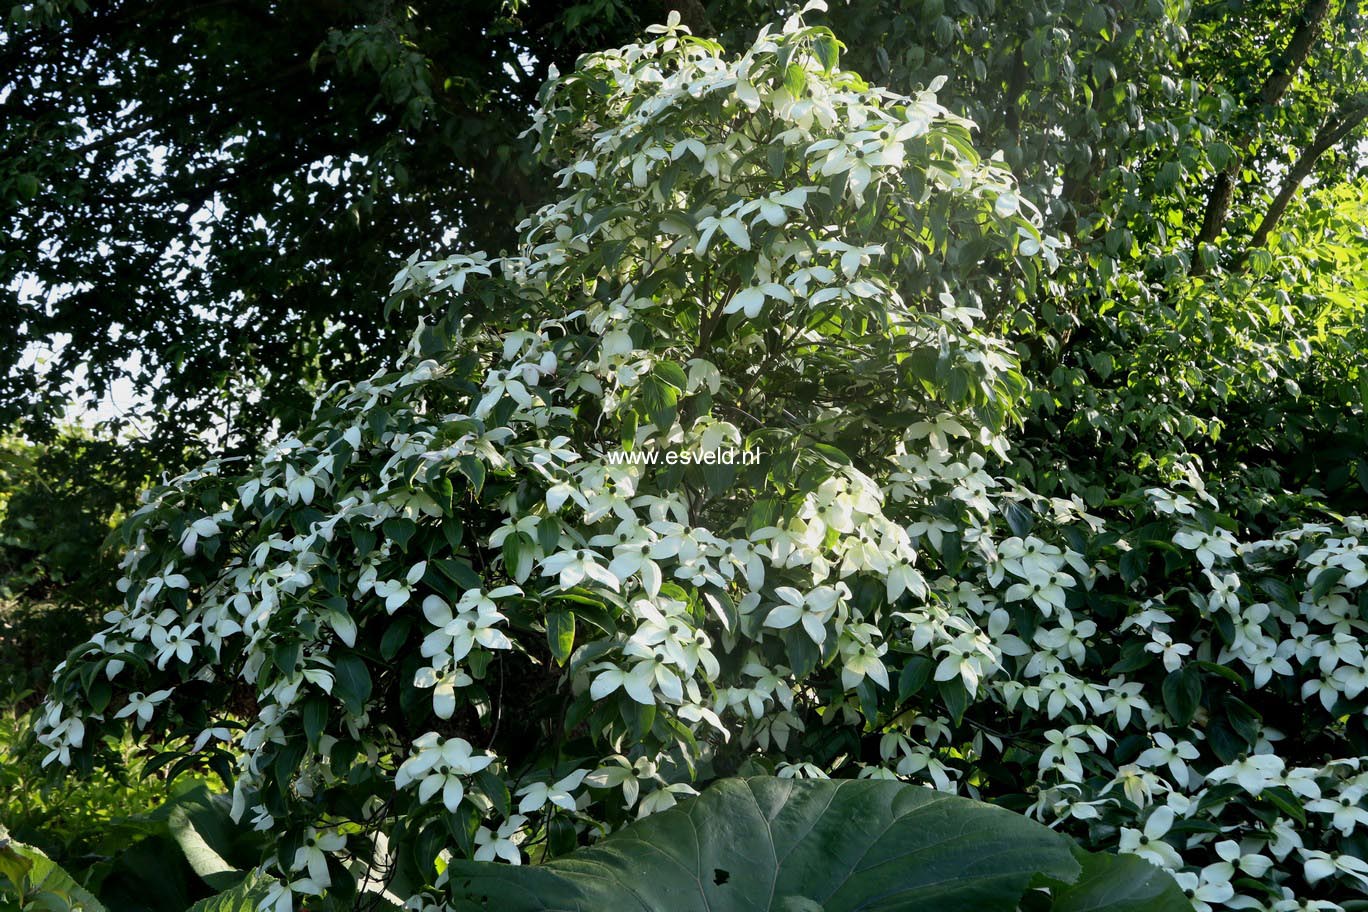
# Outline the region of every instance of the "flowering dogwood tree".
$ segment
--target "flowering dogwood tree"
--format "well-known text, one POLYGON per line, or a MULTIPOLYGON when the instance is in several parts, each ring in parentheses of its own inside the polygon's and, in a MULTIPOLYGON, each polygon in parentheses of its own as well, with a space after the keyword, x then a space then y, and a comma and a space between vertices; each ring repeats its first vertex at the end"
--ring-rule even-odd
POLYGON ((275 443, 256 467, 212 463, 151 494, 126 526, 125 603, 61 669, 38 727, 50 763, 90 764, 107 733, 156 730, 166 764, 209 764, 233 782, 234 814, 279 836, 270 904, 283 911, 300 895, 343 897, 372 877, 419 909, 460 894, 442 873, 451 856, 510 861, 561 852, 735 773, 906 779, 1023 809, 1100 847, 1138 854, 1175 873, 1197 908, 1334 909, 1366 888, 1363 637, 1368 523, 1355 517, 1246 542, 1195 476, 1184 490, 1117 491, 1102 517, 1078 501, 1036 496, 1014 479, 1012 429, 1030 392, 1010 330, 1062 253, 1000 162, 973 149, 970 125, 937 104, 935 83, 912 98, 888 93, 839 68, 837 39, 795 17, 734 58, 671 21, 650 42, 593 55, 547 85, 534 128, 541 152, 558 166, 563 196, 525 222, 518 255, 411 258, 390 293, 420 324, 397 370, 325 396, 309 425, 275 443), (747 448, 755 460, 707 459, 724 447, 747 448))

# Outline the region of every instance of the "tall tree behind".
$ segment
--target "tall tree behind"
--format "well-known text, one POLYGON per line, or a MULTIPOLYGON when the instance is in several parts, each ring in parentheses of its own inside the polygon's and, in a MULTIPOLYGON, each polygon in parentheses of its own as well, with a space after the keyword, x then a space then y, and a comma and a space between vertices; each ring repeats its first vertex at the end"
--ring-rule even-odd
MULTIPOLYGON (((567 5, 495 0, 396 4, 382 0, 167 2, 163 0, 111 0, 92 9, 71 0, 16 8, 0 46, 0 364, 0 423, 23 415, 36 427, 58 414, 65 383, 85 363, 84 383, 97 395, 130 370, 125 359, 137 352, 143 385, 167 447, 179 447, 207 426, 229 427, 247 445, 276 418, 289 426, 310 400, 305 384, 369 374, 393 341, 378 292, 401 258, 457 232, 463 246, 500 250, 519 211, 544 198, 543 180, 516 138, 550 64, 565 69, 582 50, 623 42, 674 6, 694 29, 737 43, 792 4, 765 0, 593 0, 567 5), (17 368, 26 348, 65 334, 73 339, 47 374, 17 368)), ((1073 247, 1052 288, 1018 291, 1047 296, 1039 369, 1086 362, 1091 338, 1111 333, 1116 312, 1167 295, 1180 276, 1242 267, 1248 248, 1265 244, 1304 183, 1334 181, 1362 164, 1348 153, 1368 118, 1368 72, 1359 0, 857 0, 833 5, 828 19, 848 45, 847 64, 902 91, 949 74, 942 97, 980 125, 982 146, 1001 150, 1031 199, 1046 207, 1049 228, 1073 247)), ((999 314, 1020 315, 1019 301, 980 302, 999 314)))
POLYGON ((0 40, 0 425, 19 419, 35 434, 59 419, 70 380, 96 396, 133 371, 173 466, 180 447, 207 428, 229 429, 237 443, 249 442, 276 418, 289 423, 309 400, 304 383, 367 375, 392 348, 379 290, 407 255, 457 233, 463 246, 498 250, 509 243, 508 227, 540 197, 540 179, 516 140, 550 64, 566 69, 583 50, 632 38, 642 18, 664 17, 664 5, 597 2, 579 5, 368 0, 169 2, 161 0, 58 1, 14 6, 0 40), (64 336, 71 339, 45 371, 21 367, 26 352, 64 336))

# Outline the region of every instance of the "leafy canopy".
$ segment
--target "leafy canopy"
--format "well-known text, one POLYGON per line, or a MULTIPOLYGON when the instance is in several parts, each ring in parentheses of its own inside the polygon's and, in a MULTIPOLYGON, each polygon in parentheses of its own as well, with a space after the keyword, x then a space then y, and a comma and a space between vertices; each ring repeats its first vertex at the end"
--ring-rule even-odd
MULTIPOLYGON (((999 158, 978 155, 967 123, 939 103, 940 80, 902 96, 840 69, 834 35, 795 17, 736 57, 670 22, 655 40, 589 56, 548 85, 533 123, 538 148, 557 168, 562 196, 523 224, 519 255, 413 258, 390 292, 421 323, 398 370, 330 392, 301 431, 278 442, 249 470, 214 461, 155 492, 127 525, 123 605, 58 674, 38 731, 51 763, 89 764, 105 731, 156 725, 177 768, 208 761, 233 780, 236 814, 277 834, 275 906, 321 892, 341 903, 371 866, 421 907, 452 897, 437 875, 450 858, 550 858, 737 771, 793 778, 902 778, 997 801, 1172 871, 1196 904, 1242 908, 1348 900, 1365 882, 1363 605, 1366 520, 1352 514, 1267 532, 1238 497, 1239 477, 1217 462, 1208 478, 1182 436, 1159 436, 1160 460, 1082 462, 1029 437, 1079 367, 1042 371, 1033 320, 1053 321, 1035 294, 1056 294, 1050 268, 1079 269, 999 158), (650 454, 710 454, 728 446, 755 450, 754 462, 651 459, 650 454)), ((1153 333, 1173 333, 1174 293, 1213 313, 1212 275, 1185 277, 1161 294, 1109 268, 1100 272, 1136 296, 1118 327, 1153 318, 1153 333)), ((1203 405, 1183 385, 1147 387, 1137 364, 1093 409, 1203 405)), ((1360 365, 1330 328, 1298 365, 1356 384, 1360 365)), ((1226 354, 1274 329, 1253 320, 1220 337, 1226 354)), ((1220 289, 1260 295, 1260 285, 1232 277, 1220 289)), ((1154 356, 1121 334, 1107 344, 1154 356)), ((1315 267, 1330 300, 1339 281, 1315 267)))

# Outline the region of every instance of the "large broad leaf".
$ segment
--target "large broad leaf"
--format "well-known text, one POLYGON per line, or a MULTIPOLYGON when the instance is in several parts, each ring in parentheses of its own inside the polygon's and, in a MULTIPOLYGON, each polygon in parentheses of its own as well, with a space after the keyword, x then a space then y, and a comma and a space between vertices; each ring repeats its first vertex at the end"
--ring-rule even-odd
POLYGON ((1051 912, 1190 912, 1192 906, 1169 875, 1137 856, 1078 852, 1083 871, 1074 883, 1066 889, 1057 891, 1051 912))
POLYGON ((244 857, 242 829, 234 824, 229 814, 230 802, 226 795, 214 795, 202 784, 177 795, 149 816, 165 820, 170 837, 175 841, 191 869, 213 889, 226 890, 241 881, 245 875, 243 867, 233 861, 255 861, 259 855, 254 851, 244 857))
POLYGON ((186 912, 254 912, 267 895, 273 880, 257 872, 252 872, 239 882, 235 887, 192 905, 186 912))
POLYGON ((105 907, 70 875, 38 849, 11 840, 0 831, 0 872, 5 875, 0 881, 0 909, 8 909, 16 892, 43 908, 79 908, 87 912, 106 912, 105 907))
POLYGON ((110 829, 127 840, 120 847, 107 840, 108 859, 82 876, 112 909, 134 908, 148 912, 181 912, 208 893, 227 890, 238 884, 262 857, 266 836, 231 821, 228 796, 211 793, 203 783, 186 783, 176 787, 167 801, 153 811, 114 822, 110 829))
POLYGON ((448 871, 459 908, 507 912, 759 912, 835 912, 911 910, 918 912, 1013 912, 1033 884, 1074 884, 1082 870, 1069 839, 1010 811, 890 781, 808 781, 754 778, 722 781, 695 799, 631 825, 594 846, 541 866, 515 867, 467 861, 452 862, 448 871))

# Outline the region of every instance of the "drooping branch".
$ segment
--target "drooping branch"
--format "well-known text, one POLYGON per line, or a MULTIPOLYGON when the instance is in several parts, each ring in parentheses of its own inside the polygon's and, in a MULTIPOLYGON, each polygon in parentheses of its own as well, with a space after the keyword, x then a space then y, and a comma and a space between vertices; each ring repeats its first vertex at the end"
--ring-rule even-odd
MULTIPOLYGON (((1258 91, 1247 100, 1246 108, 1255 115, 1264 108, 1278 105, 1313 47, 1329 12, 1330 0, 1308 0, 1298 16, 1297 25, 1286 47, 1274 62, 1272 70, 1258 91)), ((1236 177, 1243 162, 1243 156, 1237 149, 1215 180, 1204 211, 1202 224, 1194 243, 1191 272, 1194 276, 1204 274, 1205 267, 1199 253, 1202 244, 1214 243, 1224 226, 1233 199, 1236 177)))
POLYGON ((1346 108, 1319 130, 1310 146, 1305 149, 1292 168, 1283 184, 1257 228, 1250 243, 1251 249, 1263 246, 1304 181, 1312 172, 1319 157, 1351 134, 1368 116, 1368 100, 1360 100, 1354 105, 1346 108))

